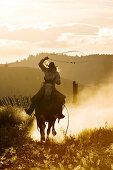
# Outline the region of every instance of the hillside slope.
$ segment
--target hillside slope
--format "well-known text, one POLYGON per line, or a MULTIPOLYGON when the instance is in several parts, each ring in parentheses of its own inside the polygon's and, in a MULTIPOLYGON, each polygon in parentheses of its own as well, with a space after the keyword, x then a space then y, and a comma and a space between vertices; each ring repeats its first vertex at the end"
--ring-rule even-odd
MULTIPOLYGON (((60 71, 61 76, 67 79, 74 81, 76 81, 81 84, 85 84, 92 83, 94 84, 99 82, 104 79, 106 79, 106 77, 113 69, 113 55, 91 55, 79 57, 77 56, 72 56, 53 54, 42 53, 40 54, 35 55, 37 56, 30 55, 26 61, 26 59, 20 62, 17 62, 9 64, 9 66, 13 67, 17 66, 15 67, 29 67, 38 68, 39 70, 38 64, 41 59, 48 55, 54 61, 56 65, 60 68, 61 72, 60 71), (68 62, 79 62, 74 64, 70 63, 66 63, 68 62)), ((49 61, 51 61, 50 59, 49 61)))
MULTIPOLYGON (((1 98, 3 96, 24 95, 31 96, 37 92, 41 86, 43 82, 43 73, 39 70, 35 68, 23 67, 1 67, 0 70, 0 94, 1 98)), ((59 87, 57 86, 56 85, 57 89, 58 89, 67 96, 72 96, 72 81, 67 80, 65 79, 61 79, 62 83, 59 87)))

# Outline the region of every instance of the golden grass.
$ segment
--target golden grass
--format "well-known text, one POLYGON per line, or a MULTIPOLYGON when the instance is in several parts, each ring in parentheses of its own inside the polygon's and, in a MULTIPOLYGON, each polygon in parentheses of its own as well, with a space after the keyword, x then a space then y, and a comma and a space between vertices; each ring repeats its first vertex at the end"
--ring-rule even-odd
MULTIPOLYGON (((109 170, 113 169, 113 128, 106 127, 97 129, 89 130, 91 129, 85 130, 77 136, 72 136, 64 137, 64 141, 61 143, 56 142, 51 139, 50 141, 46 141, 45 143, 41 143, 37 141, 34 141, 26 136, 26 128, 30 125, 24 122, 22 127, 19 122, 19 124, 15 122, 15 126, 8 125, 10 126, 5 125, 0 128, 0 137, 1 135, 0 146, 1 151, 0 154, 0 169, 14 170, 21 169, 29 169, 38 170, 42 169, 45 170, 49 169, 54 170, 62 169, 67 170, 67 169, 84 170, 109 170), (4 133, 2 132, 4 128, 4 133)), ((32 120, 29 121, 32 122, 32 120)))

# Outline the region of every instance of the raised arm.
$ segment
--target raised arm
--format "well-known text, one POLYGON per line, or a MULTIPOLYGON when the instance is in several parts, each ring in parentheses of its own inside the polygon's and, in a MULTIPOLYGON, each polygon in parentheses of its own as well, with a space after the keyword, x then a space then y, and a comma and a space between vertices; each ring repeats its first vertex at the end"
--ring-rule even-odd
POLYGON ((47 69, 44 65, 44 63, 43 65, 44 61, 49 59, 50 58, 46 57, 40 61, 39 64, 38 64, 41 69, 41 70, 45 72, 47 69))

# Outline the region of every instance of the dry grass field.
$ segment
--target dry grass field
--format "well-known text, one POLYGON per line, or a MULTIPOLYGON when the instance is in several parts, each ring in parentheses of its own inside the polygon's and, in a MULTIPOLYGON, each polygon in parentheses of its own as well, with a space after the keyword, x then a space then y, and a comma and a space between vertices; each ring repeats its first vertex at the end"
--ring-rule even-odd
POLYGON ((113 169, 113 128, 106 127, 90 130, 85 130, 79 134, 74 136, 69 135, 68 137, 64 136, 63 142, 57 142, 51 138, 50 140, 43 143, 38 142, 40 141, 35 141, 28 137, 27 135, 29 131, 31 125, 34 119, 23 113, 21 108, 11 107, 5 107, 0 109, 0 165, 0 169, 15 170, 23 169, 42 170, 40 169, 49 170, 66 170, 70 169, 79 170, 109 170, 113 169))

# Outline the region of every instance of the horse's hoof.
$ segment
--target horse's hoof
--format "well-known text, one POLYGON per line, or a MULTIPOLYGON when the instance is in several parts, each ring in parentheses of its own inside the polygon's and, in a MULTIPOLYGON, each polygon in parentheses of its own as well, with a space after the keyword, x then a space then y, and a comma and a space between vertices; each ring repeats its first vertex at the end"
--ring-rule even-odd
POLYGON ((57 134, 58 133, 54 130, 55 131, 52 131, 53 136, 56 136, 57 134))
POLYGON ((45 137, 41 137, 41 142, 45 142, 45 137))
POLYGON ((42 146, 44 143, 45 145, 45 141, 41 141, 42 146))
POLYGON ((48 136, 46 139, 46 142, 49 142, 50 140, 48 136))

